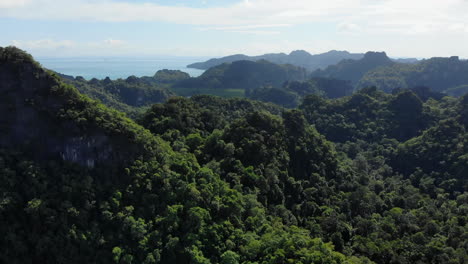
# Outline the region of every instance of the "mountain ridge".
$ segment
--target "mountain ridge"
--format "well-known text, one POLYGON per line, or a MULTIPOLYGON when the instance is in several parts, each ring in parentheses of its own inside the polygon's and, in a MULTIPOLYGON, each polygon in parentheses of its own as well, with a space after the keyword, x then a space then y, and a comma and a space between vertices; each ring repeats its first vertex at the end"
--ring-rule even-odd
POLYGON ((175 88, 207 88, 218 89, 222 88, 226 89, 243 89, 248 90, 257 88, 264 85, 280 86, 286 81, 303 80, 307 79, 307 71, 303 68, 288 64, 280 65, 265 60, 261 60, 256 62, 245 60, 241 60, 216 66, 209 69, 199 77, 183 80, 175 84, 175 88))
POLYGON ((382 66, 392 65, 396 63, 387 56, 385 52, 367 52, 361 59, 357 60, 350 59, 344 60, 335 65, 331 65, 324 69, 319 69, 311 73, 311 77, 317 77, 334 78, 342 80, 346 80, 350 81, 354 85, 369 71, 382 66))
POLYGON ((282 53, 272 53, 255 56, 249 56, 242 54, 237 54, 219 58, 214 58, 204 62, 197 62, 186 66, 189 68, 193 68, 205 70, 224 63, 229 63, 240 60, 248 60, 252 61, 265 60, 278 64, 291 64, 296 66, 303 67, 310 71, 337 63, 343 59, 360 59, 365 54, 355 53, 351 53, 347 51, 341 51, 333 50, 323 53, 313 55, 304 50, 294 50, 290 54, 282 53))

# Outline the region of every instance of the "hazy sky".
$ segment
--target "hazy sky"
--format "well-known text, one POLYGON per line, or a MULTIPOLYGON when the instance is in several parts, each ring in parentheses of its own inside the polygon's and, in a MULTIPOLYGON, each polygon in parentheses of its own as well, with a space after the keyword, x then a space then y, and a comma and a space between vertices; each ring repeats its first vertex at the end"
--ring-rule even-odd
POLYGON ((273 52, 288 52, 302 48, 314 54, 334 49, 356 52, 375 51, 385 51, 392 57, 424 57, 457 55, 468 58, 468 0, 242 0, 132 0, 0 0, 0 46, 14 45, 26 50, 36 56, 70 56, 161 55, 200 56, 217 56, 241 53, 252 55, 273 52))

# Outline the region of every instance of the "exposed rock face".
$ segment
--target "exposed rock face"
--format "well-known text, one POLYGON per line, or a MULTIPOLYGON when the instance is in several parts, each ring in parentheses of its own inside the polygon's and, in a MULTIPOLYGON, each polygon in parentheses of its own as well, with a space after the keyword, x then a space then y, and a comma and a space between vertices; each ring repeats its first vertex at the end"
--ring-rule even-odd
POLYGON ((116 162, 124 161, 129 153, 138 151, 138 146, 128 149, 127 145, 132 145, 123 133, 110 135, 110 131, 94 120, 101 118, 97 116, 98 110, 87 115, 88 120, 76 115, 81 111, 90 109, 94 102, 82 96, 72 87, 63 88, 64 84, 57 78, 42 68, 27 54, 18 49, 12 47, 0 48, 0 148, 17 149, 30 154, 32 158, 42 160, 53 159, 59 157, 66 161, 80 164, 84 166, 93 167, 101 163, 116 162))
POLYGON ((107 160, 112 156, 112 147, 108 143, 108 137, 101 135, 96 135, 92 137, 77 137, 66 139, 55 151, 60 153, 63 160, 69 161, 81 164, 90 167, 94 167, 96 163, 100 161, 107 160), (108 146, 105 149, 104 146, 108 146))

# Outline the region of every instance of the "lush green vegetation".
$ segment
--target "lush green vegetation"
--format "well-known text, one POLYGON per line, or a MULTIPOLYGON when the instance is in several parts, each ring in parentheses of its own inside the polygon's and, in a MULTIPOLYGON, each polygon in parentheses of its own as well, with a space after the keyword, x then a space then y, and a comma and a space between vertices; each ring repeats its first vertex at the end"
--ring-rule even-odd
POLYGON ((104 104, 115 109, 125 112, 130 116, 134 117, 143 112, 146 107, 152 104, 162 102, 175 95, 166 88, 165 84, 184 79, 188 74, 178 71, 173 71, 163 70, 156 73, 154 77, 139 77, 131 76, 125 79, 112 80, 108 77, 102 80, 94 79, 87 81, 83 77, 71 78, 63 78, 65 82, 73 85, 82 93, 87 95, 92 98, 100 101, 104 104))
POLYGON ((279 65, 263 60, 257 62, 247 61, 236 61, 230 64, 226 63, 209 69, 200 76, 176 83, 173 87, 178 88, 207 89, 239 89, 250 90, 269 85, 276 87, 281 87, 285 81, 304 80, 308 77, 305 69, 291 65, 279 65))
POLYGON ((238 98, 245 97, 245 90, 243 89, 223 89, 201 88, 182 88, 176 87, 178 88, 171 87, 171 91, 180 96, 188 97, 198 95, 212 95, 227 98, 237 97, 238 98))
POLYGON ((337 64, 328 66, 326 69, 319 69, 311 73, 311 77, 322 77, 331 78, 350 81, 355 86, 368 71, 384 66, 396 64, 391 59, 386 56, 385 52, 367 52, 362 59, 356 60, 351 59, 343 60, 337 64))
POLYGON ((376 86, 385 91, 390 91, 396 88, 411 88, 415 86, 426 86, 436 91, 443 92, 447 92, 452 95, 459 96, 463 95, 466 91, 466 87, 462 87, 468 84, 468 78, 466 73, 468 69, 468 61, 461 60, 457 57, 452 57, 448 58, 432 58, 416 64, 394 64, 389 66, 374 69, 365 74, 359 82, 358 87, 376 86))
MULTIPOLYGON (((185 80, 190 78, 190 74, 183 72, 179 70, 169 70, 165 69, 167 70, 161 70, 156 72, 154 76, 152 81, 158 83, 174 83, 180 81, 185 80)), ((150 81, 152 80, 148 78, 146 78, 150 81)))
MULTIPOLYGON (((0 111, 9 114, 0 116, 0 225, 0 262, 17 263, 449 263, 465 264, 468 256, 468 200, 467 189, 468 157, 468 95, 461 98, 441 97, 425 89, 401 90, 394 94, 386 94, 374 88, 362 89, 354 95, 330 100, 317 94, 306 96, 298 109, 286 109, 272 104, 238 98, 226 99, 210 96, 176 97, 152 106, 136 122, 78 93, 76 88, 62 83, 58 77, 41 69, 28 54, 14 48, 0 48, 0 111)), ((301 85, 293 86, 297 94, 303 90, 301 85)))
POLYGON ((318 77, 312 78, 307 78, 307 75, 303 69, 289 65, 278 65, 265 61, 254 62, 248 61, 237 61, 230 64, 225 64, 211 68, 199 77, 182 80, 171 85, 170 90, 181 96, 190 96, 202 94, 207 94, 219 96, 227 98, 234 97, 245 97, 256 100, 267 102, 271 102, 289 108, 293 108, 298 106, 306 95, 311 94, 321 95, 330 98, 336 98, 345 96, 351 94, 354 88, 349 81, 318 77))
POLYGON ((281 88, 269 87, 263 87, 246 92, 247 97, 252 99, 266 102, 270 102, 289 108, 297 107, 303 100, 306 95, 317 95, 329 98, 337 98, 346 96, 352 94, 354 88, 349 81, 337 80, 338 79, 320 78, 316 77, 306 81, 301 82, 297 81, 285 82, 281 88))
POLYGON ((324 77, 342 80, 348 80, 356 89, 360 89, 374 86, 388 93, 398 93, 398 89, 411 89, 421 87, 428 87, 434 91, 447 94, 454 96, 463 96, 467 91, 468 78, 466 74, 468 70, 468 62, 457 57, 443 58, 433 58, 412 63, 400 63, 401 60, 392 60, 387 57, 385 53, 373 52, 368 52, 361 60, 344 60, 335 65, 332 65, 322 70, 317 70, 311 73, 311 77, 324 77), (397 92, 393 92, 396 88, 397 92))

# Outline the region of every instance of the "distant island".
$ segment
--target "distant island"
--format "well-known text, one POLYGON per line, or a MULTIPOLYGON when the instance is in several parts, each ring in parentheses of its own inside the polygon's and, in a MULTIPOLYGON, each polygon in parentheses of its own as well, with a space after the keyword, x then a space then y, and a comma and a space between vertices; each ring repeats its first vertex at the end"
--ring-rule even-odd
MULTIPOLYGON (((296 66, 302 67, 309 71, 314 71, 318 69, 322 69, 346 59, 359 60, 363 58, 365 54, 363 53, 351 53, 347 51, 342 51, 332 50, 324 53, 311 55, 308 51, 301 50, 291 51, 290 55, 283 53, 273 53, 256 56, 249 56, 241 54, 232 55, 220 58, 214 58, 204 62, 199 62, 187 65, 188 68, 192 68, 204 70, 226 63, 230 63, 241 60, 254 61, 264 60, 278 64, 290 64, 296 66)), ((416 63, 418 60, 414 58, 399 58, 397 59, 391 59, 397 62, 404 63, 416 63)))

